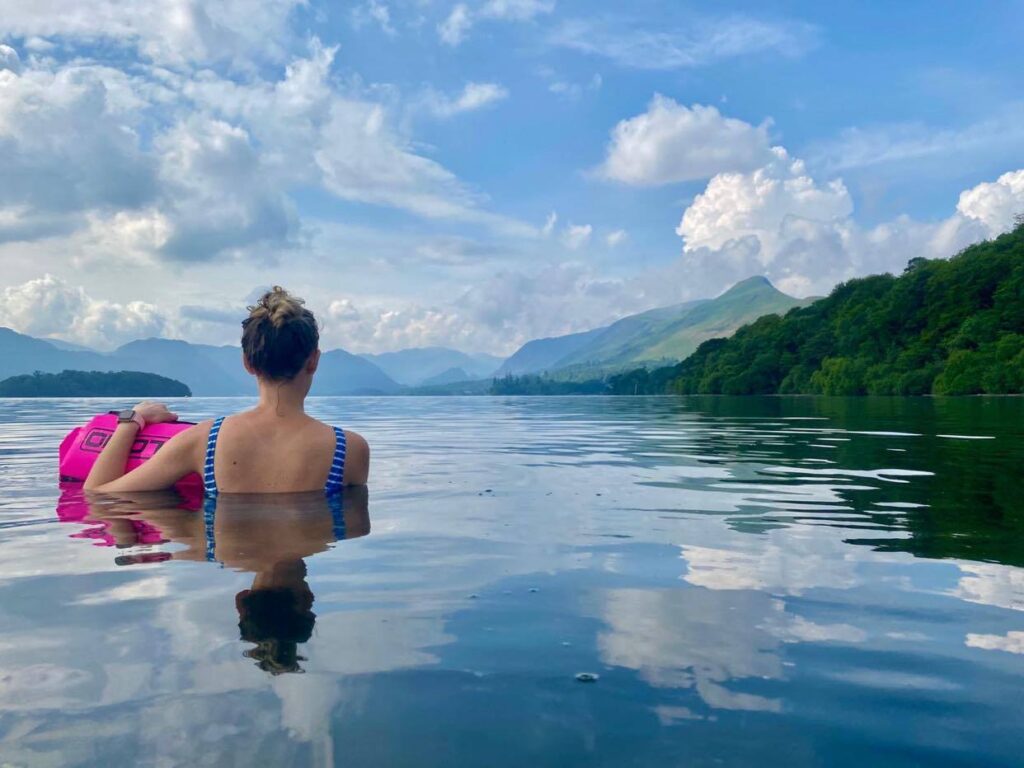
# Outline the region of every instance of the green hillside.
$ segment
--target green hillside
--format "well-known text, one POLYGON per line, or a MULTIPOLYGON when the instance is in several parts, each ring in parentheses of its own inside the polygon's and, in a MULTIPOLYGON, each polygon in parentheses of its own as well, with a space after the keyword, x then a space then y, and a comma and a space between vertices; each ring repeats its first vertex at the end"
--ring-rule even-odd
POLYGON ((766 316, 738 330, 731 338, 709 340, 681 364, 651 372, 639 370, 613 378, 612 387, 616 393, 665 392, 720 394, 764 394, 889 395, 1015 393, 1024 392, 1024 227, 1022 223, 1013 231, 994 240, 977 244, 948 260, 913 259, 901 276, 877 275, 842 283, 827 297, 783 316, 766 316))
POLYGON ((730 334, 743 325, 765 314, 784 312, 805 302, 778 291, 767 279, 758 276, 739 282, 716 299, 704 299, 651 310, 623 318, 608 326, 565 336, 534 340, 524 345, 497 370, 496 377, 542 374, 548 379, 563 381, 590 381, 642 365, 649 368, 683 359, 694 351, 705 340, 730 334))

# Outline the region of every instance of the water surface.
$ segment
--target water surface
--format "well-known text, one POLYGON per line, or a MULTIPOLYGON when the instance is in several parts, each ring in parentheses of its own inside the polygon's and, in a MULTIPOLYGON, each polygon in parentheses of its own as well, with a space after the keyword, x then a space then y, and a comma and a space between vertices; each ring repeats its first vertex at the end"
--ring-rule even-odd
MULTIPOLYGON (((173 494, 146 494, 93 504, 56 483, 55 450, 62 434, 94 413, 124 404, 105 400, 0 400, 0 765, 674 766, 679 765, 1019 765, 1024 748, 1020 705, 1024 666, 1024 399, 602 398, 324 398, 311 401, 313 415, 364 433, 374 449, 370 494, 350 493, 339 510, 314 497, 224 500, 207 512, 173 494)), ((194 398, 176 403, 175 409, 194 420, 237 410, 246 400, 194 398)))

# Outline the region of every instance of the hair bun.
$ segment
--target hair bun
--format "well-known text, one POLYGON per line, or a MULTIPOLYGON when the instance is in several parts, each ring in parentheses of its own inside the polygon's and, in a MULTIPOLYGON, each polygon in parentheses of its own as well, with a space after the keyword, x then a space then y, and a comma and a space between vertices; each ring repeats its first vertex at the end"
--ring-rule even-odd
POLYGON ((291 320, 302 317, 304 306, 304 300, 293 296, 280 286, 275 286, 262 296, 256 305, 249 307, 250 319, 259 321, 267 318, 275 328, 281 328, 291 320))
POLYGON ((317 349, 319 341, 319 330, 313 313, 305 308, 303 300, 290 294, 280 286, 275 286, 260 298, 256 304, 249 307, 249 317, 243 321, 242 349, 250 371, 272 380, 288 380, 294 377, 307 362, 311 354, 317 349))

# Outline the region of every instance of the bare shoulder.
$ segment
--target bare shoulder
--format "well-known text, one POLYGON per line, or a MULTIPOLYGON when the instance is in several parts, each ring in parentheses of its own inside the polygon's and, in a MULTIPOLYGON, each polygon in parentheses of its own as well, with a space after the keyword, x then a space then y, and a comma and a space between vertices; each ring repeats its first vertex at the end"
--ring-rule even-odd
POLYGON ((370 446, 364 437, 358 433, 350 430, 345 430, 346 446, 346 453, 344 475, 344 481, 346 485, 362 485, 367 482, 369 473, 370 453, 370 446))
POLYGON ((206 421, 195 424, 173 436, 161 450, 161 453, 185 455, 195 457, 205 451, 206 441, 213 421, 206 421))
POLYGON ((168 444, 174 443, 184 449, 191 449, 201 445, 204 447, 212 425, 212 420, 204 420, 193 425, 174 436, 168 444))

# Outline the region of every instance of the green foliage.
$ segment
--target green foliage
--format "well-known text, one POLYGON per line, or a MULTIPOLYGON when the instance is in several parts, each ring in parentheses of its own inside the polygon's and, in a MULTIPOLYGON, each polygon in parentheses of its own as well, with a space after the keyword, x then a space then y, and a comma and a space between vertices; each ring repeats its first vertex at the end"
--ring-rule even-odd
POLYGON ((503 377, 493 379, 490 391, 491 395, 558 395, 581 394, 606 394, 608 388, 604 381, 598 380, 579 382, 556 380, 544 376, 527 374, 520 376, 508 374, 503 377))
POLYGON ((108 372, 64 370, 60 373, 36 373, 10 377, 0 382, 0 397, 191 397, 190 389, 179 381, 154 374, 134 371, 108 372))
POLYGON ((877 275, 842 283, 827 297, 808 306, 791 310, 783 317, 769 314, 739 329, 730 339, 713 339, 700 345, 694 354, 676 366, 650 371, 624 373, 609 380, 613 393, 756 394, 893 395, 1011 393, 1024 393, 1024 230, 1023 226, 992 241, 977 244, 949 260, 912 259, 901 276, 877 275))

